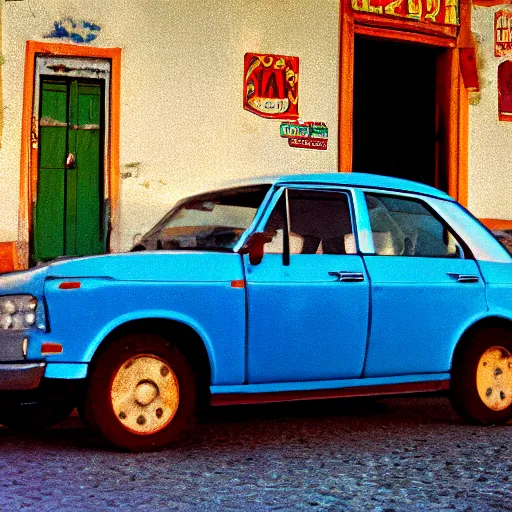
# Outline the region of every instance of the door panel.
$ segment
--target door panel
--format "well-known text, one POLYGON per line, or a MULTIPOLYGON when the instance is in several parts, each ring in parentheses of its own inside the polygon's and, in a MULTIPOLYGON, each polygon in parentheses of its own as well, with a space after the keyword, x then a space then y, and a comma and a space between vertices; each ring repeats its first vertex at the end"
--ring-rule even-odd
POLYGON ((486 308, 484 283, 474 260, 391 256, 366 256, 365 261, 372 284, 372 315, 370 340, 364 376, 369 377, 439 372, 449 371, 453 349, 459 337, 472 320, 480 317, 486 308), (459 282, 454 273, 478 277, 478 282, 459 282))
POLYGON ((372 308, 369 346, 364 375, 370 377, 440 372, 449 372, 454 347, 465 329, 486 311, 485 286, 478 267, 464 243, 440 216, 428 205, 428 199, 387 193, 367 192, 365 196, 372 233, 373 244, 376 255, 364 257, 371 282, 372 308))
POLYGON ((101 207, 102 187, 103 183, 101 169, 102 154, 101 149, 101 89, 99 85, 85 84, 78 84, 76 118, 72 110, 70 133, 70 145, 74 150, 77 166, 74 175, 77 193, 75 205, 74 244, 75 255, 94 254, 103 252, 101 232, 101 207))
POLYGON ((102 235, 103 161, 102 134, 103 116, 103 84, 98 82, 64 78, 60 80, 42 78, 40 106, 40 141, 38 191, 34 214, 33 260, 45 260, 64 255, 85 255, 102 253, 105 249, 102 235), (72 154, 76 164, 67 168, 65 164, 68 154, 72 154))
POLYGON ((282 257, 276 254, 266 254, 259 265, 251 267, 246 258, 249 317, 249 383, 331 380, 361 377, 367 340, 369 293, 368 279, 358 282, 340 282, 328 272, 348 270, 366 275, 362 258, 355 255, 329 255, 299 254, 290 256, 290 266, 283 266, 282 257))
POLYGON ((33 247, 35 259, 52 258, 64 254, 64 225, 63 220, 65 212, 65 168, 67 128, 67 83, 62 82, 43 82, 41 94, 41 108, 39 134, 39 146, 40 150, 37 200, 34 215, 34 243, 33 247))

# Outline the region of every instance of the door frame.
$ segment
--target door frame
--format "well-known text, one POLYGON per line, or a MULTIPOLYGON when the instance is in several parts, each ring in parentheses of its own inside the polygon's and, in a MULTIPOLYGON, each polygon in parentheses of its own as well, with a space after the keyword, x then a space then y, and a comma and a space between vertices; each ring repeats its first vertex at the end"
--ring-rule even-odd
POLYGON ((120 96, 121 48, 98 48, 66 44, 26 41, 24 79, 20 169, 20 198, 18 216, 18 237, 16 245, 15 271, 29 268, 30 244, 33 233, 33 201, 37 190, 38 168, 38 145, 35 136, 38 132, 37 119, 33 119, 33 108, 35 92, 36 57, 38 54, 46 56, 102 59, 111 61, 111 77, 109 103, 110 108, 107 141, 108 147, 105 171, 108 184, 106 195, 110 202, 110 216, 111 234, 108 250, 115 250, 119 248, 120 242, 119 222, 120 212, 119 204, 120 192, 119 154, 120 112, 120 96))
POLYGON ((445 49, 444 57, 438 66, 437 80, 449 85, 441 101, 444 113, 443 140, 445 147, 440 166, 447 173, 448 193, 466 207, 468 200, 468 170, 469 106, 468 92, 464 84, 460 63, 459 48, 474 47, 474 43, 471 33, 471 9, 470 2, 466 0, 459 0, 459 27, 449 27, 381 16, 354 11, 350 0, 340 0, 339 41, 339 111, 338 172, 352 173, 353 143, 354 62, 355 34, 400 42, 409 42, 433 46, 445 49))

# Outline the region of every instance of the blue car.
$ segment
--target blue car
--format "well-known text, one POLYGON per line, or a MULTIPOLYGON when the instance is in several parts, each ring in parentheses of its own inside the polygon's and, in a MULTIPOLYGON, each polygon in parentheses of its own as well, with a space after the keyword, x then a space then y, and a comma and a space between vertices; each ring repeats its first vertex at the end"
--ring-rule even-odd
POLYGON ((506 423, 512 416, 512 256, 480 222, 445 193, 425 185, 392 178, 353 173, 294 175, 254 180, 182 200, 127 253, 62 260, 0 277, 0 423, 10 427, 44 427, 61 420, 76 406, 84 422, 116 446, 137 451, 157 449, 176 439, 200 406, 419 392, 449 392, 455 410, 467 421, 488 424, 506 423))

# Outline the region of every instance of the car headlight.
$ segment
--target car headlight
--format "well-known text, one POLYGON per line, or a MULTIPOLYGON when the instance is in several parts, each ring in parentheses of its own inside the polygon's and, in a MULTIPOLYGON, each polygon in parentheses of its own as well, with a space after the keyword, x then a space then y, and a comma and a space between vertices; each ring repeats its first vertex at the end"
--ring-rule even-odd
POLYGON ((35 325, 36 319, 37 299, 30 295, 12 295, 10 296, 0 296, 0 329, 5 330, 21 330, 35 325))

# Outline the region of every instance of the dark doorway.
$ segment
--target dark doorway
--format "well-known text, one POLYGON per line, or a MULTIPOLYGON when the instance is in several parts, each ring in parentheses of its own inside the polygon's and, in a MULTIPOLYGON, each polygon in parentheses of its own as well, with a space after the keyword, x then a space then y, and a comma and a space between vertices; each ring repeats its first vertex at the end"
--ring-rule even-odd
POLYGON ((356 37, 355 42, 353 131, 353 171, 404 178, 447 189, 447 177, 440 175, 438 156, 440 152, 437 144, 439 120, 436 114, 436 72, 437 60, 443 49, 419 45, 356 37))

